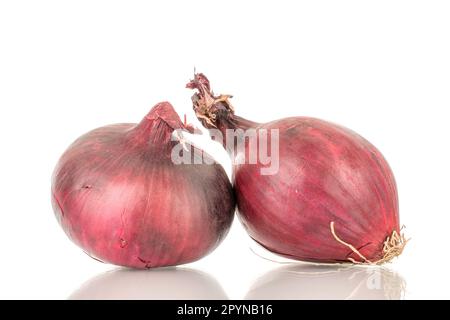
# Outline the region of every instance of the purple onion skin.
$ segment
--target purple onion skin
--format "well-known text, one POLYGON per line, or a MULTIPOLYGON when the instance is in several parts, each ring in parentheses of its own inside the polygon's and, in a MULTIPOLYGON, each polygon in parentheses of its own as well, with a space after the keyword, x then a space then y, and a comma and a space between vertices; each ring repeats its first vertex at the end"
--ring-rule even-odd
POLYGON ((239 216, 251 237, 271 251, 290 258, 315 262, 348 262, 348 258, 360 260, 349 248, 336 241, 330 230, 330 223, 334 222, 337 235, 357 248, 368 260, 377 261, 383 258, 383 242, 395 231, 399 232, 398 196, 394 177, 387 163, 377 149, 360 136, 345 128, 318 119, 295 117, 272 122, 259 126, 268 129, 278 128, 280 133, 280 165, 278 173, 274 175, 259 175, 260 169, 264 166, 247 164, 236 166, 234 172, 234 181, 238 202, 239 216))
MULTIPOLYGON (((175 165, 171 160, 171 150, 179 142, 171 141, 172 131, 185 128, 170 103, 164 102, 155 106, 139 124, 117 124, 98 128, 78 138, 63 154, 54 171, 52 182, 52 204, 58 221, 69 238, 92 257, 100 261, 133 268, 148 268, 177 265, 192 262, 201 258, 214 250, 227 234, 233 219, 235 205, 232 187, 225 172, 219 164, 187 164, 175 165)), ((196 148, 190 148, 194 157, 207 156, 203 151, 196 148)))
MULTIPOLYGON (((238 216, 251 238, 272 252, 296 260, 324 263, 348 262, 352 260, 363 263, 383 261, 386 257, 383 249, 385 240, 395 232, 400 234, 398 197, 395 179, 389 165, 379 151, 369 142, 354 132, 338 125, 318 119, 303 117, 286 118, 263 124, 253 122, 235 115, 230 103, 212 95, 208 80, 201 73, 186 87, 200 91, 193 96, 194 109, 205 127, 220 129, 224 137, 226 129, 279 129, 279 171, 273 175, 261 175, 261 169, 268 166, 260 164, 238 164, 233 167, 234 184, 238 207, 238 216), (337 236, 360 252, 366 260, 336 239, 331 230, 332 221, 337 236), (209 121, 201 116, 215 114, 209 121)), ((266 140, 259 140, 257 145, 268 144, 266 140)), ((247 156, 249 144, 247 140, 245 151, 247 156)), ((402 249, 404 244, 394 244, 402 249)), ((236 153, 236 157, 242 158, 242 154, 236 153)))

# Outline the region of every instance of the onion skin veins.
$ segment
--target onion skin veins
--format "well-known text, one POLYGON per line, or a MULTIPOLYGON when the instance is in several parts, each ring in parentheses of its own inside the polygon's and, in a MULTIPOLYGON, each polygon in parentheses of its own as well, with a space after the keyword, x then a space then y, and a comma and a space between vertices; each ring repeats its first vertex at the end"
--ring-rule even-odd
MULTIPOLYGON (((171 160, 171 150, 179 142, 170 140, 174 130, 186 128, 168 101, 156 105, 139 124, 118 124, 102 127, 87 133, 76 140, 61 157, 55 169, 52 180, 52 203, 57 220, 69 238, 95 259, 117 265, 141 269, 177 265, 192 262, 201 258, 214 250, 227 234, 233 219, 235 203, 232 187, 224 170, 219 164, 174 164, 171 160)), ((192 157, 209 157, 202 150, 193 147, 188 149, 192 157)))
MULTIPOLYGON (((187 84, 188 88, 197 90, 192 98, 194 110, 205 128, 219 129, 225 138, 227 129, 258 130, 278 129, 279 135, 279 171, 272 175, 262 175, 260 170, 266 166, 260 162, 254 164, 233 162, 233 179, 238 205, 238 216, 251 238, 270 251, 292 259, 320 263, 348 263, 381 264, 401 254, 407 241, 401 233, 399 219, 398 193, 393 173, 384 157, 371 143, 353 131, 336 124, 310 117, 291 117, 264 123, 256 123, 236 115, 227 95, 214 96, 207 78, 201 73, 195 75, 194 79, 187 84)), ((241 158, 249 153, 249 141, 245 140, 245 150, 234 154, 224 138, 223 145, 232 156, 241 158)), ((270 140, 258 137, 258 146, 270 144, 270 140)))

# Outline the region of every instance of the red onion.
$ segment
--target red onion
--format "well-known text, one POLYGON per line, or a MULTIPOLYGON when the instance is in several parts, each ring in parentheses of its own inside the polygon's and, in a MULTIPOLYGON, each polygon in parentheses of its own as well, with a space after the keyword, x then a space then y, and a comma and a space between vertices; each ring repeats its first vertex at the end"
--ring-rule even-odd
MULTIPOLYGON (((224 144, 234 159, 233 177, 240 219, 251 237, 264 247, 273 252, 293 259, 316 262, 383 263, 402 253, 406 240, 400 233, 397 190, 393 174, 386 161, 378 150, 364 138, 346 128, 318 119, 303 117, 292 117, 261 124, 250 121, 236 115, 226 95, 214 96, 207 78, 202 74, 197 74, 186 87, 199 90, 192 98, 195 112, 204 126, 211 129, 219 129, 226 138, 228 129, 254 130, 258 131, 276 129, 279 136, 279 153, 271 156, 279 156, 279 168, 275 174, 262 174, 261 169, 268 167, 260 161, 253 164, 248 161, 241 163, 236 159, 247 159, 251 151, 249 139, 240 132, 236 140, 244 140, 244 148, 240 150, 231 149, 225 138, 224 144)), ((273 143, 268 135, 256 135, 258 150, 273 143)))
MULTIPOLYGON (((176 265, 195 261, 212 251, 226 235, 232 222, 235 204, 232 187, 222 167, 218 164, 174 164, 171 157, 172 150, 180 144, 172 139, 173 130, 187 129, 169 103, 163 102, 155 106, 139 124, 115 124, 96 129, 82 136, 74 142, 62 156, 54 172, 52 184, 52 202, 57 219, 67 235, 89 255, 96 259, 118 265, 139 268, 145 268, 176 265)), ((198 163, 198 158, 214 162, 201 150, 186 144, 183 153, 198 163)))

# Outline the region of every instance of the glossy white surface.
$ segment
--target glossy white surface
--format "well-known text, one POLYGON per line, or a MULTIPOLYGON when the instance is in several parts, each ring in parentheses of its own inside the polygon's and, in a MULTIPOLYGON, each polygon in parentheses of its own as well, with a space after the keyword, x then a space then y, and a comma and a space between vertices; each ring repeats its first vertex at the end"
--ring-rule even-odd
MULTIPOLYGON (((306 298, 450 298, 448 268, 449 227, 450 135, 450 3, 446 1, 221 1, 44 1, 1 1, 0 6, 0 140, 2 150, 0 160, 0 238, 0 298, 76 299, 81 298, 306 298), (86 131, 110 123, 139 121, 153 105, 162 100, 169 100, 181 114, 187 112, 189 121, 195 121, 190 102, 191 92, 183 87, 192 75, 194 66, 209 76, 215 91, 234 94, 233 104, 241 116, 260 122, 293 115, 314 116, 342 124, 360 133, 380 149, 393 168, 398 184, 402 222, 412 239, 402 256, 383 270, 344 269, 298 265, 289 266, 261 259, 248 248, 254 246, 237 220, 225 242, 211 255, 200 261, 182 268, 144 272, 120 271, 92 260, 70 242, 58 226, 50 205, 50 176, 59 156, 72 141, 86 131)), ((220 146, 209 145, 210 151, 229 169, 230 164, 220 146)))

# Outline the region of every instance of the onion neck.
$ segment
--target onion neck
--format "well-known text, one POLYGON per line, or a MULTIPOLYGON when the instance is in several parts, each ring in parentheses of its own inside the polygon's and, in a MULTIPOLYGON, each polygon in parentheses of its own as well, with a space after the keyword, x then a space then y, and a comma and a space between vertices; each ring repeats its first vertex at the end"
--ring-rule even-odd
POLYGON ((236 115, 231 114, 226 117, 217 117, 215 122, 216 128, 208 128, 211 129, 217 129, 221 132, 222 138, 222 144, 226 151, 230 154, 236 155, 236 150, 233 150, 237 143, 241 142, 244 138, 243 132, 247 131, 249 129, 253 129, 259 126, 260 124, 256 122, 251 121, 236 115), (229 141, 230 137, 233 137, 235 141, 229 141), (239 131, 243 131, 240 134, 239 131))
MULTIPOLYGON (((258 127, 260 124, 235 115, 233 106, 229 100, 233 96, 229 95, 221 95, 215 96, 211 89, 209 81, 202 73, 194 74, 194 79, 189 82, 186 87, 198 91, 192 96, 193 108, 197 117, 205 128, 212 130, 220 130, 222 137, 222 143, 224 148, 230 153, 233 153, 231 149, 234 143, 228 143, 227 138, 227 134, 228 130, 243 130, 245 131, 249 129, 258 127)), ((237 135, 236 139, 244 139, 243 135, 237 135)))
POLYGON ((173 131, 180 129, 187 129, 181 121, 178 115, 175 111, 172 105, 168 102, 161 102, 154 106, 142 121, 135 126, 129 133, 129 137, 138 144, 158 146, 171 146, 171 140, 173 131))

